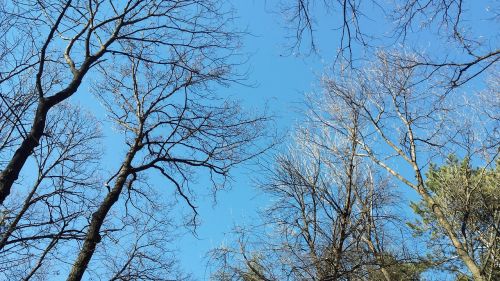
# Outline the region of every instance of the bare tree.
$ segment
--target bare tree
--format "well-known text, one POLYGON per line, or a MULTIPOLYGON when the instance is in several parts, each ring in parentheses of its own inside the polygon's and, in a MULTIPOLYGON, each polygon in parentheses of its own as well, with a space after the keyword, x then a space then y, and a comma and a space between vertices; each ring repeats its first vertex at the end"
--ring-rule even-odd
MULTIPOLYGON (((405 66, 425 69, 428 76, 440 76, 450 88, 456 88, 479 76, 488 75, 496 72, 500 56, 496 31, 492 26, 496 26, 498 19, 498 4, 494 1, 436 0, 420 1, 416 0, 374 1, 344 0, 295 0, 281 2, 282 10, 287 21, 291 25, 293 48, 300 49, 301 43, 308 40, 311 49, 317 51, 315 32, 319 24, 317 20, 322 12, 327 11, 331 23, 338 24, 337 35, 339 46, 330 46, 337 51, 337 58, 342 58, 341 63, 349 62, 350 66, 360 67, 357 61, 366 54, 370 57, 379 49, 399 44, 407 48, 417 50, 422 54, 412 57, 405 66), (432 37, 432 45, 441 51, 428 54, 427 50, 421 50, 419 44, 420 39, 414 40, 410 35, 414 33, 432 37), (375 23, 380 27, 374 33, 369 27, 375 23), (483 18, 477 16, 485 14, 483 18)), ((410 57, 404 56, 397 59, 410 59, 410 57)))
POLYGON ((400 2, 395 8, 391 17, 396 23, 395 31, 397 36, 405 40, 409 33, 423 29, 436 34, 438 38, 443 38, 442 43, 447 44, 452 44, 461 52, 457 53, 448 52, 417 56, 408 61, 407 67, 420 67, 428 69, 430 75, 435 72, 445 75, 447 82, 453 88, 457 87, 484 73, 488 74, 497 71, 497 63, 500 58, 500 52, 495 34, 488 31, 486 27, 490 24, 494 25, 498 19, 498 4, 488 1, 441 0, 421 1, 410 0, 400 2), (474 12, 485 13, 485 17, 480 19, 485 25, 476 25, 470 20, 474 12))
MULTIPOLYGON (((207 88, 211 82, 222 82, 230 69, 220 67, 211 60, 206 58, 203 50, 189 57, 186 53, 174 54, 173 60, 177 60, 183 64, 159 65, 129 56, 127 63, 122 64, 116 63, 115 70, 101 68, 103 80, 95 89, 118 130, 123 133, 127 151, 118 170, 107 181, 105 185, 109 187, 109 191, 91 217, 83 244, 67 279, 80 281, 98 245, 102 241, 101 228, 109 213, 124 191, 141 193, 140 182, 141 177, 153 172, 162 177, 166 185, 174 188, 176 192, 194 211, 193 223, 196 223, 196 207, 191 198, 189 184, 198 170, 205 169, 209 174, 215 189, 224 186, 230 167, 247 159, 259 152, 250 146, 253 141, 261 137, 265 132, 262 126, 265 117, 245 118, 237 104, 230 101, 217 101, 207 88), (191 68, 183 67, 190 64, 191 68)), ((131 42, 128 49, 134 53, 138 48, 140 57, 149 51, 147 45, 137 45, 131 42)))
POLYGON ((128 232, 136 236, 131 245, 121 245, 124 259, 118 259, 106 268, 96 267, 94 274, 105 273, 116 280, 143 280, 184 276, 178 275, 173 256, 169 255, 165 244, 174 236, 155 237, 160 231, 169 232, 168 223, 149 213, 131 216, 130 206, 138 205, 133 198, 153 203, 154 196, 147 192, 149 186, 148 175, 160 176, 195 213, 190 223, 196 225, 196 209, 190 184, 194 180, 196 171, 205 168, 215 190, 225 186, 230 168, 260 152, 259 148, 250 146, 253 141, 265 134, 262 124, 267 117, 246 118, 236 102, 215 97, 210 86, 214 82, 224 85, 237 79, 232 67, 239 62, 234 52, 238 46, 239 34, 230 30, 231 15, 222 2, 193 0, 173 1, 14 1, 2 1, 0 66, 1 146, 0 202, 2 206, 1 233, 2 274, 21 279, 34 279, 63 274, 52 269, 58 267, 62 270, 68 263, 68 256, 62 253, 76 248, 79 252, 68 279, 80 280, 102 239, 108 253, 119 247, 108 242, 128 232), (119 168, 110 175, 103 188, 94 189, 101 180, 94 169, 99 153, 95 140, 99 130, 89 129, 72 119, 72 114, 56 112, 62 103, 77 92, 92 71, 98 81, 96 91, 119 132, 124 134, 123 143, 127 152, 119 168), (121 197, 124 202, 123 217, 109 212, 121 197), (38 178, 32 179, 31 158, 38 166, 38 178), (124 225, 124 221, 135 222, 133 231, 124 225), (32 189, 26 188, 26 179, 35 181, 32 189), (6 199, 14 185, 16 196, 6 199), (141 219, 147 219, 150 224, 141 224, 141 219), (25 165, 27 173, 20 173, 25 165), (126 190, 127 196, 119 196, 126 190))
POLYGON ((96 250, 93 261, 89 263, 88 277, 105 280, 191 280, 189 274, 185 274, 180 267, 176 257, 178 253, 174 243, 180 234, 179 227, 176 221, 177 214, 174 202, 167 202, 162 194, 165 190, 155 191, 153 187, 148 187, 145 182, 140 185, 141 193, 131 191, 123 194, 125 199, 115 204, 114 212, 109 213, 102 236, 102 241, 96 250))
MULTIPOLYGON (((12 103, 23 89, 18 88, 23 84, 31 86, 26 90, 33 94, 34 101, 32 107, 28 108, 31 124, 21 131, 13 130, 16 135, 9 138, 20 140, 12 145, 17 147, 11 154, 9 150, 1 153, 6 162, 0 174, 0 203, 4 202, 27 160, 39 144, 45 130, 48 112, 56 105, 69 98, 78 91, 89 71, 97 65, 105 65, 107 60, 113 57, 130 57, 150 63, 162 65, 175 65, 189 69, 194 66, 185 64, 179 58, 191 56, 195 51, 203 54, 215 65, 220 65, 229 52, 221 53, 216 50, 232 50, 236 43, 235 34, 224 28, 228 17, 220 12, 220 6, 210 1, 187 0, 179 1, 146 1, 140 0, 118 1, 33 1, 13 0, 3 2, 1 20, 8 25, 2 25, 1 35, 2 53, 2 67, 0 71, 0 80, 2 101, 9 109, 16 109, 17 103, 12 103), (124 50, 124 41, 137 42, 147 47, 148 53, 136 49, 124 50), (175 60, 171 60, 171 53, 179 54, 175 60)), ((10 120, 18 117, 8 116, 10 120)))
MULTIPOLYGON (((431 162, 437 162, 453 152, 464 153, 463 146, 457 145, 465 141, 463 133, 475 129, 465 120, 474 120, 467 117, 474 115, 473 107, 461 103, 468 115, 462 115, 456 102, 460 100, 458 93, 450 93, 437 82, 430 80, 423 83, 421 77, 426 74, 405 66, 407 59, 396 61, 387 58, 395 58, 382 53, 372 67, 360 73, 342 74, 333 78, 326 78, 326 95, 342 107, 358 109, 366 129, 360 132, 357 142, 363 155, 368 158, 404 184, 416 191, 429 208, 446 235, 450 244, 475 280, 485 280, 484 274, 477 259, 472 255, 464 241, 462 235, 453 228, 451 220, 444 211, 443 206, 435 198, 425 180, 425 172, 431 162), (352 91, 364 98, 357 100, 352 98, 352 91)), ((478 150, 485 144, 480 138, 475 143, 478 150)), ((497 149, 486 159, 496 159, 498 153, 497 149)), ((331 122, 335 124, 343 121, 333 117, 331 122)), ((482 126, 478 123, 473 125, 482 126)))
POLYGON ((360 156, 359 135, 364 126, 359 117, 361 113, 355 108, 341 107, 332 102, 320 107, 340 120, 345 127, 330 123, 317 114, 318 107, 324 100, 318 101, 310 100, 315 111, 311 112, 309 121, 297 132, 294 145, 285 153, 276 157, 274 168, 269 171, 268 182, 264 181, 262 188, 267 195, 271 197, 272 203, 263 213, 263 224, 271 230, 264 230, 264 234, 257 234, 258 239, 252 240, 251 231, 239 230, 240 238, 234 247, 223 246, 212 251, 213 259, 218 263, 213 279, 220 280, 233 276, 228 280, 373 280, 375 272, 381 272, 384 280, 394 280, 396 275, 385 269, 397 263, 402 266, 402 243, 396 249, 394 242, 399 240, 397 231, 392 232, 388 229, 396 229, 400 218, 391 213, 390 205, 394 210, 396 202, 388 190, 390 183, 386 181, 360 156))
POLYGON ((175 252, 166 246, 172 244, 172 236, 165 236, 165 233, 172 233, 172 229, 162 227, 162 221, 154 221, 145 221, 149 224, 142 226, 140 221, 135 221, 139 226, 132 230, 133 236, 122 236, 116 239, 125 239, 131 245, 125 248, 124 251, 113 252, 106 261, 112 263, 107 271, 113 273, 109 279, 110 280, 187 280, 189 276, 182 274, 176 263, 175 252), (133 241, 128 239, 133 237, 133 241))
POLYGON ((84 220, 85 215, 93 204, 92 200, 97 194, 96 186, 98 178, 95 169, 100 156, 98 142, 100 137, 100 133, 95 121, 77 108, 62 103, 49 114, 50 120, 47 124, 46 133, 34 153, 35 162, 29 166, 35 173, 23 180, 24 188, 19 188, 15 197, 21 200, 9 201, 2 209, 0 236, 0 255, 2 259, 0 266, 0 274, 9 279, 13 278, 23 280, 46 277, 50 264, 55 264, 66 256, 59 251, 76 240, 83 239, 83 233, 80 227, 84 220), (28 188, 28 182, 33 182, 32 187, 28 188))

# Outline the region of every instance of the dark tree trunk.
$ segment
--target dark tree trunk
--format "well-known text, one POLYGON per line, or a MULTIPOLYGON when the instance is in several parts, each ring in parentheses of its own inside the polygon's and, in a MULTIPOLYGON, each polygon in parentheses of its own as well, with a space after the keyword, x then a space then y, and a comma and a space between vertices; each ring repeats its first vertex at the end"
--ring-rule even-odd
POLYGON ((27 136, 16 151, 6 167, 0 174, 0 204, 3 204, 4 201, 10 193, 12 185, 18 178, 21 170, 29 156, 33 153, 33 151, 39 144, 40 138, 42 137, 45 127, 47 114, 51 106, 48 105, 45 99, 40 99, 36 112, 32 128, 27 136))
POLYGON ((67 281, 77 281, 81 280, 95 251, 97 244, 101 242, 100 230, 108 213, 112 207, 118 200, 121 193, 126 183, 127 178, 131 172, 131 163, 137 151, 137 141, 136 145, 131 148, 126 157, 122 165, 112 190, 107 194, 97 211, 93 213, 90 225, 82 247, 77 258, 72 267, 71 271, 68 276, 67 281))

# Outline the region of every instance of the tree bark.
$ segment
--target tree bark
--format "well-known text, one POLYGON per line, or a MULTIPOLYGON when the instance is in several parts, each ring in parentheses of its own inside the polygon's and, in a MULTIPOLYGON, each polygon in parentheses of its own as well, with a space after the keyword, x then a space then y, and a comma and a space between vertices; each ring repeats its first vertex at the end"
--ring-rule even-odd
POLYGON ((33 149, 37 147, 42 136, 45 128, 47 114, 50 108, 45 99, 41 98, 37 108, 33 124, 28 136, 24 139, 5 168, 0 174, 0 204, 3 204, 4 201, 10 193, 12 185, 18 178, 21 170, 28 158, 33 153, 33 149))
POLYGON ((126 183, 127 177, 131 174, 132 170, 131 163, 138 149, 138 140, 135 145, 131 147, 121 167, 114 185, 110 192, 105 197, 97 211, 93 213, 90 225, 86 235, 82 249, 81 249, 77 258, 73 265, 70 273, 68 276, 67 281, 77 281, 81 280, 95 251, 97 244, 101 242, 100 230, 108 213, 113 205, 117 202, 122 191, 126 183))
POLYGON ((44 98, 42 93, 40 96, 39 101, 31 129, 29 133, 15 152, 13 156, 3 171, 0 172, 0 205, 4 203, 4 201, 10 194, 12 186, 19 176, 20 172, 27 160, 32 154, 34 150, 39 144, 40 139, 43 135, 45 130, 46 120, 49 110, 56 105, 62 102, 73 95, 78 89, 82 82, 83 78, 90 68, 90 66, 104 53, 102 52, 96 56, 92 56, 86 59, 81 68, 68 86, 63 90, 50 97, 44 98))
POLYGON ((419 192, 427 203, 431 208, 437 219, 439 223, 445 230, 448 236, 456 250, 458 255, 462 260, 471 273, 475 281, 486 281, 479 267, 476 263, 470 256, 463 245, 453 231, 452 227, 446 218, 445 214, 441 210, 439 206, 427 192, 422 188, 420 188, 419 192))

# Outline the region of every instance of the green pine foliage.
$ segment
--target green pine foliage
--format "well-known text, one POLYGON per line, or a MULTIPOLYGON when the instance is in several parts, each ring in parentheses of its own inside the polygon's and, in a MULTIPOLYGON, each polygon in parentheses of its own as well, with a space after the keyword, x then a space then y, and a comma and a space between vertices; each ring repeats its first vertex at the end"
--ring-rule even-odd
MULTIPOLYGON (((500 167, 499 163, 491 167, 480 167, 474 168, 469 158, 460 159, 451 154, 443 166, 431 165, 426 176, 426 186, 436 202, 441 208, 451 223, 455 233, 465 244, 469 255, 480 264, 483 274, 490 280, 500 280, 500 167)), ((456 280, 469 280, 468 276, 464 274, 463 266, 455 256, 454 249, 446 238, 445 230, 440 225, 430 209, 434 206, 429 206, 425 201, 421 200, 411 205, 418 218, 415 222, 407 224, 413 229, 415 236, 423 237, 434 251, 433 259, 442 263, 442 267, 456 273, 456 280)))

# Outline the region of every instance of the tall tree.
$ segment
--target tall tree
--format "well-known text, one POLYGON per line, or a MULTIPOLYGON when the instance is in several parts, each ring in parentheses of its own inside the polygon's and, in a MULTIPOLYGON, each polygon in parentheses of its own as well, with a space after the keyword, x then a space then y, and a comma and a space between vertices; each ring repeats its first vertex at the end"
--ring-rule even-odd
POLYGON ((30 168, 35 172, 22 180, 27 188, 18 190, 14 197, 19 201, 8 201, 2 210, 0 237, 0 276, 6 279, 26 280, 31 279, 50 279, 49 269, 65 256, 63 249, 83 238, 84 233, 81 227, 94 204, 93 200, 99 193, 99 176, 96 170, 100 157, 100 129, 96 121, 79 108, 65 104, 60 104, 50 113, 45 136, 41 139, 40 144, 34 152, 35 161, 30 168))
POLYGON ((267 117, 258 116, 248 117, 236 102, 214 94, 212 84, 225 86, 240 78, 232 66, 240 62, 235 52, 239 44, 239 34, 231 29, 231 13, 222 2, 206 0, 156 1, 31 1, 13 0, 1 2, 0 53, 0 104, 2 111, 0 118, 0 172, 1 236, 2 274, 20 279, 45 278, 64 274, 72 255, 62 254, 65 250, 77 253, 68 280, 81 280, 94 254, 122 253, 128 259, 117 259, 105 269, 94 264, 96 269, 88 274, 102 274, 116 280, 169 278, 177 275, 174 258, 163 244, 174 238, 153 236, 173 230, 162 216, 169 210, 160 208, 148 177, 159 177, 174 197, 183 199, 194 213, 191 223, 196 224, 197 212, 191 185, 200 169, 204 168, 214 190, 224 187, 231 167, 250 158, 262 150, 252 143, 266 133, 263 124, 267 117), (98 130, 85 127, 76 121, 84 122, 88 119, 73 120, 73 114, 56 114, 58 109, 85 84, 90 75, 95 82, 94 89, 114 125, 123 136, 121 145, 127 150, 113 173, 99 161, 101 147, 96 141, 98 130), (128 244, 114 244, 109 241, 131 232, 136 235, 128 244), (38 165, 38 178, 33 178, 31 159, 38 165), (140 200, 151 203, 139 211, 140 200), (25 184, 31 180, 36 182, 30 191, 25 184), (143 225, 141 219, 151 223, 143 225), (149 231, 150 235, 136 231, 149 231), (135 227, 131 230, 126 221, 135 227), (110 212, 112 207, 118 212, 110 212))
MULTIPOLYGON (((492 132, 498 128, 498 122, 486 116, 476 117, 482 113, 466 101, 477 96, 469 93, 470 98, 461 103, 458 97, 467 93, 451 93, 440 83, 439 78, 429 79, 424 73, 406 65, 410 59, 392 60, 395 56, 379 53, 379 61, 361 71, 355 71, 348 73, 340 73, 335 77, 325 79, 325 96, 328 101, 322 100, 322 104, 334 104, 342 108, 351 108, 359 112, 359 118, 366 127, 360 132, 357 142, 361 150, 360 154, 370 159, 381 168, 412 189, 427 203, 450 243, 475 280, 486 280, 478 262, 467 250, 467 245, 454 230, 452 221, 434 195, 425 180, 425 170, 429 163, 452 151, 463 152, 465 148, 473 152, 480 159, 495 159, 498 153, 497 147, 493 148, 481 131, 492 132), (358 99, 353 99, 353 93, 357 93, 358 99), (425 83, 422 77, 426 77, 425 83)), ((321 109, 318 114, 337 131, 342 132, 351 127, 348 122, 333 115, 321 115, 321 109)))
MULTIPOLYGON (((374 271, 379 271, 384 280, 395 280, 392 273, 387 269, 390 265, 403 257, 401 243, 397 249, 393 243, 398 240, 396 232, 399 219, 390 212, 389 206, 396 202, 389 191, 390 183, 386 181, 360 156, 359 135, 364 126, 360 118, 360 112, 354 109, 341 107, 334 103, 328 103, 328 112, 350 125, 341 131, 332 130, 332 125, 312 112, 307 123, 297 130, 294 144, 284 153, 277 156, 272 169, 268 170, 268 179, 262 181, 261 189, 272 199, 272 203, 263 213, 264 234, 257 233, 254 241, 251 232, 240 231, 241 237, 234 247, 223 246, 213 251, 213 257, 219 264, 214 279, 222 280, 220 276, 234 275, 236 280, 245 280, 249 273, 255 280, 366 280, 374 271)), ((351 96, 354 100, 359 97, 351 96)))
POLYGON ((112 57, 130 57, 153 64, 164 65, 176 65, 196 72, 195 66, 186 63, 185 59, 190 57, 195 52, 205 53, 212 63, 221 67, 227 63, 225 59, 235 46, 235 34, 224 28, 228 17, 218 12, 221 5, 209 0, 155 1, 132 0, 124 1, 85 1, 77 0, 33 1, 13 0, 2 2, 2 16, 0 20, 6 23, 0 31, 2 48, 0 74, 2 105, 12 128, 8 139, 9 149, 1 151, 5 164, 1 166, 0 179, 0 205, 6 199, 26 162, 40 142, 45 131, 48 113, 53 107, 74 95, 93 68, 98 65, 107 65, 112 57), (147 53, 137 49, 127 50, 128 45, 123 42, 135 42, 147 48, 147 53), (17 121, 18 106, 22 111, 28 111, 28 123, 17 121), (18 103, 17 93, 30 94, 30 102, 18 103), (180 54, 172 61, 171 53, 180 54))
MULTIPOLYGON (((96 90, 116 127, 124 136, 123 140, 127 150, 119 168, 105 183, 110 189, 91 216, 83 244, 73 265, 67 280, 81 280, 98 245, 102 241, 101 229, 111 209, 125 191, 141 193, 141 178, 155 171, 167 186, 173 187, 178 195, 191 207, 194 213, 193 222, 195 224, 197 210, 190 196, 192 191, 188 185, 193 181, 195 171, 204 170, 209 174, 215 189, 221 188, 225 183, 231 167, 255 155, 260 151, 252 149, 251 144, 266 133, 262 126, 266 118, 259 116, 252 118, 245 117, 238 105, 231 101, 214 102, 215 97, 208 91, 210 83, 222 82, 229 69, 220 67, 204 57, 203 49, 193 55, 189 53, 173 54, 171 60, 180 61, 177 65, 159 65, 129 56, 128 61, 121 64, 117 62, 114 69, 101 68, 103 80, 96 85, 96 90), (184 64, 191 66, 197 70, 185 68, 184 64)), ((130 52, 138 52, 141 57, 149 51, 147 45, 140 45, 130 42, 129 48, 130 52)))

